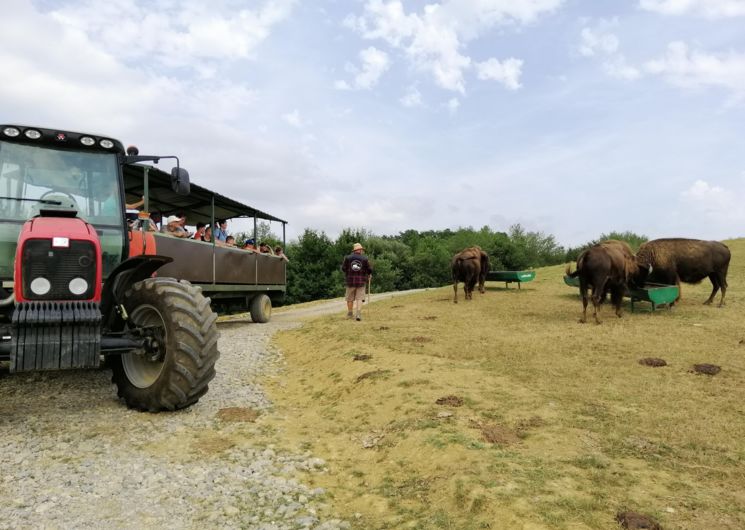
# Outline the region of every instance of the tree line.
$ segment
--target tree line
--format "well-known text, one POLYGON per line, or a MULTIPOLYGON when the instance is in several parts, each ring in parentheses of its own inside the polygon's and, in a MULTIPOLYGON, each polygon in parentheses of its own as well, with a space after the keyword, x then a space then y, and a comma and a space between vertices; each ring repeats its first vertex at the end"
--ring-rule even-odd
MULTIPOLYGON (((626 240, 635 251, 648 238, 629 232, 614 232, 603 234, 597 239, 576 247, 565 248, 557 243, 553 235, 525 230, 520 224, 514 224, 505 232, 494 231, 486 225, 480 229, 467 228, 424 231, 408 230, 393 236, 378 236, 364 229, 344 229, 334 241, 321 231, 307 228, 297 240, 289 243, 285 251, 289 259, 287 270, 287 291, 284 303, 290 304, 342 296, 344 292, 343 276, 340 268, 343 258, 351 252, 352 245, 357 241, 363 244, 374 268, 373 292, 383 292, 442 286, 450 283, 450 260, 454 254, 467 247, 478 245, 490 255, 491 270, 522 270, 574 261, 583 250, 596 243, 608 239, 626 240)), ((260 222, 261 239, 274 246, 282 243, 260 222)))

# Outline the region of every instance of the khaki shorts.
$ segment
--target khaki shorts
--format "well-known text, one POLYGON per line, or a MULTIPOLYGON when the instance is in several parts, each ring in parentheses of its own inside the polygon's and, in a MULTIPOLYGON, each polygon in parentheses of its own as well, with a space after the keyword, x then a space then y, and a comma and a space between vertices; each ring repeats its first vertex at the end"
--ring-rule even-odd
POLYGON ((359 301, 363 301, 365 298, 365 286, 361 286, 357 287, 346 287, 346 302, 359 301))

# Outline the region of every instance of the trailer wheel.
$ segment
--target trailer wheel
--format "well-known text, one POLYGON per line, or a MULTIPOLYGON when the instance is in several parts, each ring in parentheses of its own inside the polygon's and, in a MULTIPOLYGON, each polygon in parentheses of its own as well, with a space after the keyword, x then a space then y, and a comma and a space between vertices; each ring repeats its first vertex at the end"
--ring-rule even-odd
POLYGON ((118 387, 118 394, 130 408, 152 412, 185 408, 197 402, 208 390, 208 384, 215 375, 214 365, 218 358, 216 316, 210 307, 210 300, 202 295, 201 290, 188 282, 159 278, 149 278, 134 284, 125 294, 124 305, 132 323, 140 327, 146 327, 154 331, 154 345, 148 350, 137 350, 111 358, 112 380, 118 387))
POLYGON ((257 323, 266 323, 270 320, 272 308, 271 300, 267 294, 259 294, 252 299, 250 305, 250 312, 252 320, 257 323))

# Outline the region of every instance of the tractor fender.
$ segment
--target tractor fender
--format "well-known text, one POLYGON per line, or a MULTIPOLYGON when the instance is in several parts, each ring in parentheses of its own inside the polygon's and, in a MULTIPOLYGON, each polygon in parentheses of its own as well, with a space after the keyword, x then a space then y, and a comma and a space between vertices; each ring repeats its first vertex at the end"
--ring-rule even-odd
POLYGON ((122 261, 112 272, 105 281, 102 289, 101 308, 103 319, 103 329, 107 330, 120 331, 124 324, 120 316, 115 309, 121 302, 126 291, 135 283, 150 277, 161 267, 174 260, 170 257, 158 255, 138 255, 122 261))

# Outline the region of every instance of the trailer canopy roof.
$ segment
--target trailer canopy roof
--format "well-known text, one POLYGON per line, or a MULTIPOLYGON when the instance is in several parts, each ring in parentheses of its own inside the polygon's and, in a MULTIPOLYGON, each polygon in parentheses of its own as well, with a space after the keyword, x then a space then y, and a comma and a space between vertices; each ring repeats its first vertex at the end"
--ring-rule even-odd
POLYGON ((189 224, 194 224, 198 222, 210 223, 212 219, 212 202, 214 198, 214 219, 228 219, 241 217, 248 218, 254 218, 286 224, 286 221, 195 184, 191 182, 189 195, 179 195, 172 190, 170 174, 152 166, 125 164, 123 168, 126 202, 131 203, 138 201, 144 194, 144 177, 146 169, 148 174, 148 184, 149 208, 151 212, 160 212, 164 215, 170 215, 179 212, 183 212, 187 215, 189 224))

